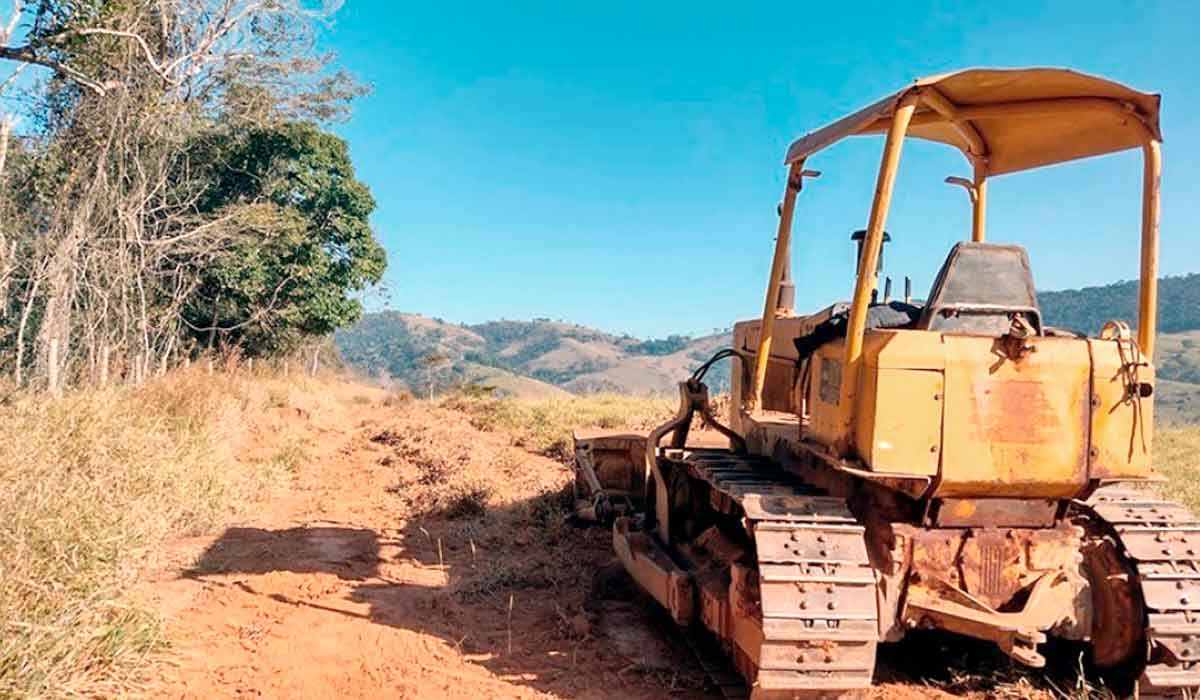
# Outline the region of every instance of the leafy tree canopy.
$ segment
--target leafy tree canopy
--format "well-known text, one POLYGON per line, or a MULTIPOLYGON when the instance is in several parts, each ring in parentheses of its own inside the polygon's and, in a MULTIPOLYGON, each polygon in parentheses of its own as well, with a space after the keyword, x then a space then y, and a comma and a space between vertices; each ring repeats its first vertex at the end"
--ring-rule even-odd
POLYGON ((197 205, 204 214, 228 217, 239 229, 239 239, 213 264, 199 271, 203 281, 188 303, 185 313, 189 327, 201 342, 220 346, 237 345, 250 356, 288 350, 308 337, 325 335, 358 319, 363 309, 355 293, 380 280, 385 266, 385 253, 372 234, 368 219, 376 204, 366 186, 356 179, 345 142, 307 123, 283 123, 244 131, 226 132, 204 138, 194 146, 194 159, 211 170, 211 184, 200 194, 197 205))

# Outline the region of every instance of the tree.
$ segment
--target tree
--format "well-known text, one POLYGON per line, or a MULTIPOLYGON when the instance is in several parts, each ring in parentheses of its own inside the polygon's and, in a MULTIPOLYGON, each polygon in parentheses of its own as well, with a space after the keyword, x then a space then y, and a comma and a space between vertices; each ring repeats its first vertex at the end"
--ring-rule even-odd
MULTIPOLYGON (((344 115, 349 100, 363 90, 314 49, 314 30, 338 4, 335 0, 40 0, 36 3, 17 0, 0 28, 0 63, 43 73, 23 91, 24 132, 4 139, 12 123, 0 115, 0 359, 19 384, 56 372, 65 379, 97 377, 99 362, 134 382, 166 367, 173 356, 194 351, 206 340, 246 346, 252 354, 282 351, 358 316, 359 304, 352 296, 382 274, 383 255, 365 222, 373 204, 365 187, 355 180, 344 145, 315 124, 344 115), (228 171, 235 161, 257 168, 242 180, 228 171)), ((14 81, 0 78, 0 93, 14 81)))
POLYGON ((235 207, 254 207, 257 216, 243 218, 239 240, 198 273, 201 283, 185 303, 184 318, 198 341, 208 345, 236 345, 250 356, 286 351, 312 337, 325 335, 360 318, 362 306, 353 294, 380 280, 385 266, 385 252, 374 238, 368 219, 375 205, 367 187, 356 179, 345 142, 306 123, 286 123, 244 132, 224 132, 195 146, 195 158, 209 163, 211 183, 196 202, 199 211, 214 217, 235 207))
POLYGON ((143 77, 152 77, 161 90, 177 98, 204 101, 235 84, 242 95, 245 88, 257 88, 259 97, 269 97, 275 105, 309 103, 312 95, 334 93, 322 118, 332 118, 356 91, 341 72, 326 74, 333 56, 313 54, 313 26, 334 15, 342 0, 158 0, 154 2, 130 2, 126 0, 12 0, 10 16, 0 30, 0 60, 49 69, 57 79, 97 96, 128 89, 143 77), (13 44, 18 26, 26 27, 21 43, 13 44))

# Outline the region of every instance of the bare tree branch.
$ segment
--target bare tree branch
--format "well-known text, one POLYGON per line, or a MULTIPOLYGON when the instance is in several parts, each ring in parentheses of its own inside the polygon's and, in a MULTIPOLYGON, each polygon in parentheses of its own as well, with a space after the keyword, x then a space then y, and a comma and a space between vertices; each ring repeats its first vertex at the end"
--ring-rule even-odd
POLYGON ((99 95, 103 95, 116 85, 95 81, 66 63, 38 54, 31 45, 14 47, 10 46, 0 46, 0 59, 14 61, 26 64, 43 66, 51 70, 99 95))

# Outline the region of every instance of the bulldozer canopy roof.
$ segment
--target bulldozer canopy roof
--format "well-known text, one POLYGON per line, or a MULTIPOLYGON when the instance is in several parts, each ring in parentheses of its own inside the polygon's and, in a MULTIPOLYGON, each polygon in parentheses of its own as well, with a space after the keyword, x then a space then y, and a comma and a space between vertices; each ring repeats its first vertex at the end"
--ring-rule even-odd
POLYGON ((914 93, 921 95, 907 135, 957 146, 968 158, 983 157, 988 174, 1003 174, 1138 147, 1150 139, 1161 141, 1159 125, 1160 95, 1143 93, 1111 81, 1065 69, 1033 68, 1025 69, 969 69, 915 80, 913 84, 790 144, 785 162, 791 164, 852 135, 885 133, 896 108, 905 97, 914 93))

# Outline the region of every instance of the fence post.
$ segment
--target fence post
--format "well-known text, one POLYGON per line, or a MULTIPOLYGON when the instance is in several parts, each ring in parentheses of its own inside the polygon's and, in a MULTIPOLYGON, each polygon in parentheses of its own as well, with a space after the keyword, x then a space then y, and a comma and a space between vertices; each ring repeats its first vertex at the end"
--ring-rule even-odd
POLYGON ((318 349, 314 349, 311 368, 311 375, 316 377, 319 367, 319 347, 318 349))

